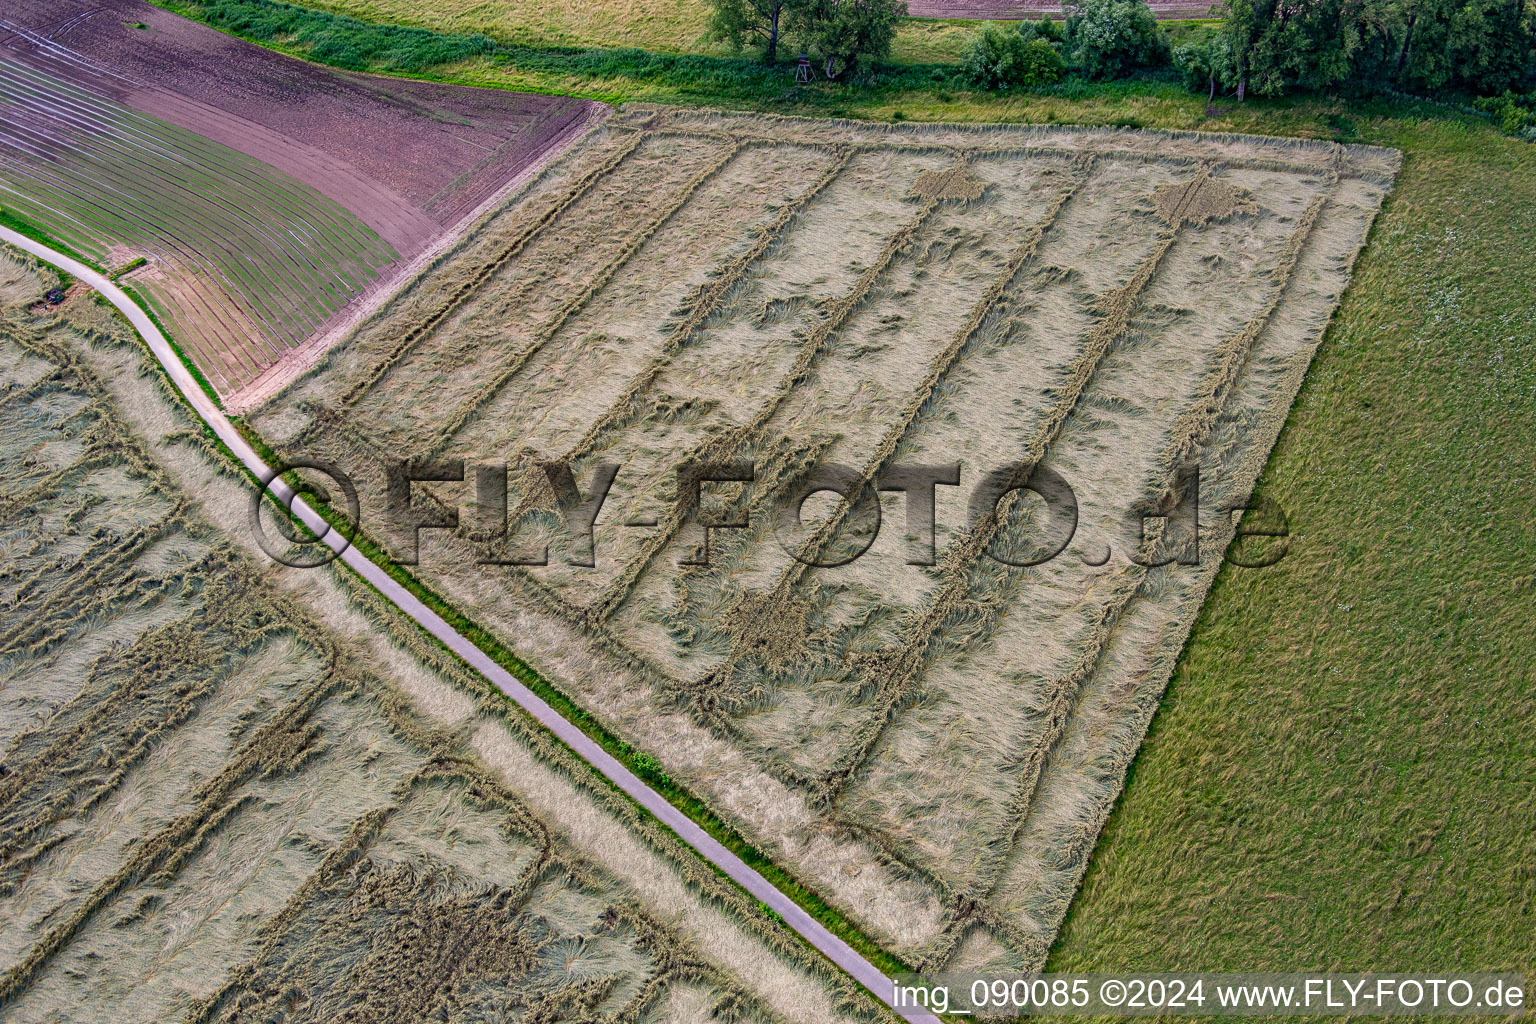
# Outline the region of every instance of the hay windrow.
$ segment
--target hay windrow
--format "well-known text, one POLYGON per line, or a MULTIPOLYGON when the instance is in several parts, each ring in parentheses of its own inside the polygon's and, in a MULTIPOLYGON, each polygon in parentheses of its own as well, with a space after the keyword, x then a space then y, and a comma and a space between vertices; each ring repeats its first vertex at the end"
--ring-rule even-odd
POLYGON ((884 1019, 868 1000, 535 725, 484 694, 483 686, 346 574, 278 581, 216 524, 249 494, 156 384, 124 327, 107 320, 99 336, 84 329, 91 311, 69 308, 40 320, 6 307, 0 338, 0 374, 38 364, 29 386, 11 387, 0 462, 87 431, 101 443, 64 450, 77 460, 12 494, 21 521, 55 524, 0 551, 0 695, 7 728, 23 714, 33 720, 0 742, 0 1006, 9 1019, 103 1014, 123 1021, 482 1020, 514 1012, 523 1020, 656 1020, 679 992, 701 992, 733 1020, 765 1024, 805 1018, 851 1021, 884 1019), (476 754, 462 722, 438 721, 418 696, 423 685, 480 696, 479 736, 491 730, 527 760, 510 776, 476 754), (562 802, 534 804, 526 789, 535 775, 569 790, 562 802), (660 902, 642 886, 660 884, 672 899, 660 902))
POLYGON ((1162 185, 1154 192, 1153 201, 1158 219, 1171 228, 1177 228, 1187 224, 1201 226, 1226 220, 1241 211, 1253 211, 1259 209, 1238 190, 1205 172, 1186 183, 1162 185))

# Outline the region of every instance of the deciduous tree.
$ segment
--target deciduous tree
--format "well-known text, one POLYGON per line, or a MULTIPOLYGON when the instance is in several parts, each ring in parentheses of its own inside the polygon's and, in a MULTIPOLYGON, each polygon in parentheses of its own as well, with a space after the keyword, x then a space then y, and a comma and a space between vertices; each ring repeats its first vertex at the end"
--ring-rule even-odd
POLYGON ((1089 79, 1107 79, 1121 77, 1133 70, 1164 65, 1170 58, 1170 48, 1167 37, 1157 22, 1145 0, 1077 0, 1068 7, 1069 14, 1065 30, 1065 49, 1068 64, 1089 79))
POLYGON ((781 27, 791 0, 713 0, 710 22, 711 37, 730 44, 736 51, 750 45, 761 45, 764 60, 771 63, 776 59, 781 27))
POLYGON ((851 76, 865 63, 888 56, 897 26, 907 15, 906 0, 794 0, 788 12, 793 37, 824 65, 828 77, 851 76))

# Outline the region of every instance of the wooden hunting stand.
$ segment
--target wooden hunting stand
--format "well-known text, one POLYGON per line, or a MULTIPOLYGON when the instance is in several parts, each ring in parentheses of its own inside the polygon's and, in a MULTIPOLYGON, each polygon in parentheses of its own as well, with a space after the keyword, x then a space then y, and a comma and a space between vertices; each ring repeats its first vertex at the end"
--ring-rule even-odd
POLYGON ((808 55, 802 52, 799 56, 794 79, 796 83, 805 84, 809 83, 811 75, 811 63, 808 55))

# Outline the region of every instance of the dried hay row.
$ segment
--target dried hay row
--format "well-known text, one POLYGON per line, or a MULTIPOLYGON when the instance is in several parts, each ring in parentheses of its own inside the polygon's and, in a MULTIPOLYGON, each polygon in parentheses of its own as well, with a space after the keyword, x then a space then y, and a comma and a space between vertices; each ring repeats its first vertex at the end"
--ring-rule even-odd
MULTIPOLYGON (((1135 558, 1110 581, 1110 597, 1101 606, 1083 642, 1078 660, 1068 672, 1050 681, 1044 714, 1046 724, 1034 746, 1027 753, 1006 818, 1014 823, 991 866, 961 896, 960 905, 978 908, 988 905, 998 885, 1006 852, 1015 845, 1035 799, 1044 765, 1063 738, 1084 686, 1099 670, 1117 626, 1130 615, 1131 606, 1146 596, 1146 587, 1153 574, 1142 564, 1155 561, 1161 538, 1161 524, 1152 524, 1135 558)), ((1180 466, 1205 443, 1243 373, 1255 344, 1288 292, 1291 278, 1314 227, 1328 201, 1327 192, 1314 197, 1288 238, 1279 261, 1271 272, 1275 285, 1263 308, 1219 348, 1207 381, 1184 412, 1175 419, 1170 438, 1146 491, 1153 499, 1151 507, 1166 510, 1174 499, 1174 479, 1180 466)), ((963 932, 961 927, 948 929, 924 957, 933 964, 942 964, 963 932)), ((1006 932, 1016 941, 1029 933, 1010 924, 1006 932)), ((964 915, 956 914, 956 924, 965 924, 964 915)))
MULTIPOLYGON (((1326 317, 1311 332, 1273 387, 1280 400, 1264 404, 1256 423, 1246 429, 1247 440, 1225 477, 1234 497, 1248 493, 1262 471, 1285 424, 1314 353, 1329 325, 1326 317)), ((1142 675, 1155 684, 1127 697, 1134 717, 1127 728, 1138 740, 1145 732, 1193 623, 1191 619, 1175 617, 1151 647, 1157 659, 1142 675)), ((1078 820, 1081 832, 1089 841, 1076 844, 1063 859, 1070 869, 1063 878, 1051 881, 1058 921, 1085 873, 1092 840, 1103 828, 1119 791, 1118 785, 1093 802, 1089 816, 1078 820)), ((987 925, 997 934, 1007 936, 1023 969, 1040 969, 1046 961, 1054 935, 1054 927, 1041 933, 1020 927, 1010 916, 987 909, 987 925)), ((1104 754, 1099 768, 1113 777, 1123 777, 1140 743, 1120 743, 1104 754)), ((1184 590, 1191 595, 1204 595, 1221 566, 1221 559, 1203 560, 1194 579, 1187 580, 1184 590)), ((1238 524, 1230 515, 1216 518, 1212 550, 1224 551, 1235 535, 1238 524)), ((1341 271, 1346 280, 1366 240, 1363 231, 1353 239, 1353 247, 1341 255, 1341 271)))
MULTIPOLYGON (((977 334, 987 317, 1033 256, 1066 205, 1091 175, 1095 160, 1090 157, 1077 162, 1077 177, 1055 195, 1045 212, 1010 255, 1002 271, 995 276, 947 344, 933 357, 927 372, 862 469, 859 479, 866 486, 875 480, 930 403, 941 381, 950 373, 977 334)), ((698 684, 701 692, 706 687, 725 689, 742 657, 766 658, 771 671, 786 663, 792 652, 767 650, 763 642, 742 642, 746 622, 760 619, 765 625, 782 623, 791 618, 792 593, 811 565, 833 539, 853 507, 847 500, 839 500, 821 527, 809 538, 798 556, 791 561, 770 590, 738 605, 727 622, 727 630, 738 635, 730 659, 698 684)))
POLYGON ((109 440, 100 437, 99 424, 97 428, 78 435, 83 441, 85 449, 77 460, 59 468, 32 483, 22 491, 0 498, 0 518, 11 520, 19 516, 28 509, 57 496, 66 485, 74 482, 71 478, 116 464, 114 458, 116 454, 109 440))
POLYGON ((137 847, 132 857, 108 878, 99 883, 77 909, 49 929, 20 962, 0 977, 0 1007, 13 998, 49 959, 65 945, 100 910, 122 890, 141 881, 173 873, 198 846, 248 797, 236 797, 236 790, 248 780, 295 769, 308 754, 315 736, 307 722, 320 703, 346 681, 333 665, 311 688, 276 715, 216 777, 199 788, 195 809, 175 820, 137 847))
POLYGON ((726 909, 749 933, 783 959, 821 980, 836 996, 841 1010, 863 1017, 869 1013, 870 1004, 849 979, 762 910, 761 906, 703 862, 670 831, 616 790, 590 766, 542 729, 491 685, 406 624, 382 604, 376 592, 346 573, 337 576, 353 603, 379 629, 456 688, 476 699, 476 712, 506 729, 521 743, 529 747, 537 758, 571 781, 604 812, 641 837, 645 845, 656 851, 705 902, 726 909))
POLYGON ((558 334, 568 321, 611 281, 614 275, 644 246, 647 241, 687 204, 697 190, 721 172, 742 150, 741 144, 732 142, 717 159, 690 179, 672 201, 635 232, 619 253, 600 269, 580 292, 565 303, 533 337, 492 379, 462 405, 426 446, 426 458, 439 454, 457 434, 527 363, 549 341, 558 334))
MULTIPOLYGON (((461 742, 443 731, 423 729, 404 695, 395 687, 370 677, 365 684, 369 697, 385 710, 392 727, 414 747, 430 752, 431 761, 398 789, 396 798, 403 801, 410 790, 432 781, 464 783, 468 788, 466 799, 478 806, 505 814, 508 827, 532 840, 542 853, 524 876, 526 883, 513 897, 527 894, 537 880, 557 876, 581 886, 601 885, 608 876, 581 856, 563 847, 553 831, 474 756, 463 752, 461 742)), ((629 826, 646 832, 649 843, 662 847, 696 887, 705 879, 713 883, 709 898, 719 902, 728 893, 735 913, 749 913, 755 908, 681 846, 672 835, 641 814, 598 775, 519 712, 488 692, 487 684, 467 672, 378 604, 377 595, 349 576, 342 576, 352 598, 394 641, 480 699, 481 708, 515 729, 524 742, 538 745, 543 758, 562 761, 561 770, 607 804, 611 814, 623 810, 629 826)), ((616 1019, 635 1019, 667 984, 679 979, 706 981, 726 999, 752 1011, 756 1020, 777 1019, 756 997, 720 967, 708 963, 681 938, 637 905, 619 902, 608 907, 612 920, 632 928, 660 968, 616 1019)), ((765 930, 781 953, 796 950, 801 961, 821 966, 779 928, 769 924, 765 930)))
POLYGON ((854 153, 850 147, 837 149, 833 163, 812 185, 783 206, 776 218, 761 229, 757 238, 749 248, 709 275, 708 280, 683 304, 688 313, 671 331, 658 354, 641 374, 637 375, 615 401, 563 457, 570 464, 593 451, 604 434, 622 427, 634 412, 636 398, 653 384, 681 348, 690 342, 707 319, 717 310, 754 264, 777 245, 804 208, 829 187, 848 165, 854 153))
MULTIPOLYGON (((540 593, 541 602, 548 607, 558 606, 560 603, 559 599, 552 594, 546 593, 540 593)), ((620 654, 633 664, 635 656, 633 652, 626 651, 620 654)), ((533 581, 535 584, 534 591, 544 591, 545 588, 537 586, 537 581, 533 581)), ((594 631, 601 637, 604 631, 594 631)), ((659 670, 653 669, 653 674, 659 673, 659 670)))
POLYGON ((250 650, 273 630, 272 623, 253 627, 238 621, 253 611, 248 585, 216 585, 207 596, 208 620, 195 626, 183 619, 143 635, 128 649, 102 655, 91 665, 79 695, 46 722, 14 737, 11 753, 38 742, 44 747, 18 767, 13 756, 8 762, 9 772, 0 782, 0 894, 13 887, 15 861, 23 859, 22 845, 66 814, 78 812, 111 789, 160 737, 189 717, 199 699, 213 690, 213 669, 225 661, 229 650, 250 650), (34 795, 30 812, 20 802, 28 790, 34 795), (126 708, 132 712, 128 723, 118 721, 126 708))
MULTIPOLYGON (((867 659, 861 670, 877 694, 876 710, 846 750, 822 776, 812 797, 830 806, 885 731, 896 707, 910 695, 923 668, 930 643, 945 621, 964 605, 970 587, 969 568, 982 557, 1006 515, 1001 509, 995 515, 982 518, 945 552, 940 568, 941 589, 927 609, 906 630, 898 648, 867 659)), ((1014 481, 1025 483, 1047 454, 1112 345, 1125 334, 1138 299, 1179 236, 1179 226, 1162 233, 1158 243, 1126 284, 1103 297, 1097 304, 1101 315, 1061 385, 1054 389, 1058 398, 1022 451, 1014 481)), ((1011 505, 1016 495, 1004 500, 1011 505)))
POLYGON ((1388 188, 1401 163, 1401 153, 1382 147, 1310 139, 1243 135, 1239 133, 1062 125, 1009 125, 965 122, 879 123, 830 118, 807 119, 769 113, 746 116, 718 110, 679 110, 634 103, 625 105, 614 119, 616 125, 641 117, 652 132, 698 131, 690 125, 717 123, 731 135, 780 142, 851 143, 894 149, 956 146, 986 153, 980 139, 1005 135, 1011 142, 998 152, 1032 151, 1094 155, 1103 158, 1192 164, 1215 161, 1235 167, 1310 175, 1334 170, 1342 177, 1359 179, 1388 188), (1257 147, 1263 152, 1302 154, 1316 158, 1310 163, 1289 162, 1278 156, 1247 156, 1257 147), (1047 140, 1021 146, 1011 141, 1020 137, 1047 140), (1088 139, 1107 143, 1095 147, 1088 139))
MULTIPOLYGON (((20 735, 12 745, 0 808, 5 845, 1 851, 8 883, 63 836, 22 849, 30 838, 66 812, 81 817, 122 779, 124 772, 192 714, 194 706, 211 691, 218 667, 230 664, 230 654, 259 646, 265 637, 292 630, 282 618, 297 619, 293 606, 267 599, 259 579, 223 548, 192 568, 221 569, 205 597, 209 614, 175 622, 98 657, 89 669, 86 689, 39 728, 20 735)), ((201 814, 185 815, 134 853, 124 873, 91 888, 84 906, 62 918, 3 980, 6 1001, 116 892, 149 876, 151 885, 166 885, 205 842, 232 822, 251 797, 233 797, 230 790, 255 776, 265 777, 298 768, 313 750, 316 730, 291 720, 290 727, 268 732, 245 757, 247 772, 225 780, 223 799, 216 781, 195 794, 201 814)), ((321 651, 329 647, 312 627, 301 625, 297 632, 321 651)), ((332 670, 327 687, 340 685, 348 673, 332 670)), ((121 927, 138 919, 139 909, 113 923, 121 927)), ((163 490, 169 481, 161 474, 154 482, 163 490)))
MULTIPOLYGON (((94 417, 97 421, 88 432, 89 439, 95 444, 112 445, 131 471, 148 478, 156 478, 157 470, 153 462, 110 417, 111 400, 99 383, 72 352, 49 337, 46 329, 8 317, 0 321, 0 338, 11 341, 28 354, 53 365, 49 373, 26 389, 7 389, 6 398, 23 393, 29 397, 66 387, 84 393, 90 400, 64 419, 53 421, 59 427, 78 418, 94 417)), ((11 505, 0 506, 9 512, 11 505)))
MULTIPOLYGON (((1287 241, 1278 264, 1271 272, 1276 287, 1263 308, 1245 325, 1244 329, 1220 349, 1217 362, 1196 402, 1176 419, 1172 432, 1175 442, 1167 451, 1154 477, 1168 489, 1179 466, 1191 460, 1210 434, 1240 379, 1255 345, 1286 295, 1294 272, 1315 226, 1329 202, 1329 193, 1325 191, 1311 201, 1287 241)), ((1165 491, 1154 505, 1167 508, 1171 496, 1165 491)))
MULTIPOLYGON (((189 718, 232 652, 256 648, 267 637, 283 631, 280 606, 258 597, 259 583, 221 548, 185 567, 190 585, 212 577, 213 589, 204 594, 210 615, 201 621, 182 620, 141 635, 126 648, 113 647, 86 668, 84 690, 38 728, 19 734, 11 745, 0 808, 6 838, 2 850, 5 892, 13 891, 30 868, 66 835, 36 838, 65 815, 84 816, 172 731, 189 718)), ((312 731, 301 730, 291 714, 287 725, 263 733, 228 774, 196 793, 199 809, 147 840, 114 877, 92 888, 82 906, 54 926, 0 982, 0 1000, 9 1000, 78 929, 122 887, 150 875, 163 880, 176 872, 189 855, 224 824, 242 801, 225 799, 242 777, 294 769, 307 755, 312 731)), ((129 536, 168 535, 167 525, 183 527, 185 500, 128 429, 117 420, 104 383, 70 351, 35 334, 11 339, 34 354, 61 360, 66 371, 58 378, 92 400, 89 405, 115 433, 121 463, 147 479, 153 493, 178 495, 176 513, 129 536)), ((109 549, 83 565, 68 592, 89 595, 68 617, 87 622, 109 617, 111 605, 144 604, 170 584, 133 570, 109 584, 108 560, 122 557, 124 549, 105 534, 97 536, 93 550, 109 549)), ((334 672, 322 687, 336 686, 343 676, 334 672)), ((308 638, 324 651, 323 637, 310 633, 308 638)))
POLYGON ((426 337, 500 269, 518 254, 536 236, 628 157, 644 140, 644 133, 635 132, 604 161, 575 182, 557 202, 515 236, 513 240, 463 282, 435 311, 405 334, 387 356, 367 375, 358 381, 342 395, 339 404, 342 408, 350 407, 384 378, 394 366, 407 356, 417 342, 426 337))
MULTIPOLYGON (((924 200, 917 213, 889 237, 876 258, 844 296, 826 306, 825 317, 803 342, 794 363, 749 423, 727 431, 699 446, 685 461, 698 464, 725 463, 756 438, 791 392, 803 382, 823 351, 855 311, 862 306, 877 281, 883 276, 898 254, 906 249, 941 202, 937 197, 924 200)), ((635 583, 680 530, 691 510, 674 508, 663 522, 659 531, 624 569, 582 613, 587 626, 600 626, 627 598, 635 583)))
MULTIPOLYGON (((65 368, 57 366, 46 375, 26 386, 7 385, 0 393, 0 415, 9 412, 12 405, 25 404, 45 393, 54 389, 62 382, 65 375, 65 368)), ((12 323, 0 321, 0 336, 11 337, 15 327, 12 323)))
MULTIPOLYGON (((53 580, 39 569, 67 570, 68 575, 55 590, 46 593, 39 604, 28 611, 28 619, 18 622, 0 636, 0 656, 24 645, 37 647, 35 636, 47 627, 64 624, 99 603, 104 587, 117 580, 129 587, 133 582, 132 559, 155 542, 184 527, 187 508, 184 499, 179 498, 155 521, 121 534, 104 527, 95 528, 85 551, 63 553, 49 566, 7 566, 0 577, 8 581, 17 573, 25 573, 27 578, 6 600, 6 611, 21 609, 53 580)), ((78 501, 72 510, 61 516, 64 525, 74 524, 100 502, 78 501)), ((150 476, 150 494, 164 496, 163 482, 150 476)), ((52 486, 37 497, 52 497, 58 488, 52 486)), ((94 469, 100 460, 94 454, 85 464, 94 469)), ((122 453, 128 446, 114 443, 113 450, 122 453)))
MULTIPOLYGON (((369 939, 369 954, 347 978, 347 989, 357 995, 345 1019, 410 1020, 453 1016, 457 978, 496 978, 498 1006, 527 1009, 521 1020, 558 1009, 570 1012, 573 995, 585 1006, 603 998, 623 976, 609 973, 530 995, 519 984, 528 977, 544 944, 559 936, 540 938, 522 923, 536 886, 551 882, 561 889, 607 891, 604 875, 558 848, 552 835, 478 763, 447 751, 448 743, 419 728, 395 689, 382 683, 373 697, 393 705, 392 725, 439 750, 439 755, 395 788, 394 805, 366 813, 354 823, 346 837, 263 930, 265 941, 254 957, 192 1015, 192 1021, 280 1018, 294 988, 308 989, 311 979, 331 975, 328 934, 342 941, 369 916, 384 910, 392 924, 369 939), (504 829, 533 837, 536 852, 511 884, 447 899, 424 892, 416 872, 402 863, 390 868, 363 860, 386 826, 417 793, 440 785, 458 793, 466 805, 501 817, 504 829), (339 900, 346 915, 324 920, 304 935, 294 931, 302 917, 339 900)), ((608 925, 628 927, 661 966, 624 1009, 629 1017, 639 1014, 675 973, 709 974, 708 966, 680 945, 668 931, 633 906, 622 902, 608 905, 608 925)))
MULTIPOLYGON (((68 568, 69 578, 0 638, 0 655, 22 647, 38 649, 49 640, 41 636, 48 628, 57 632, 107 601, 118 589, 128 594, 138 582, 128 567, 139 552, 182 526, 187 503, 168 485, 159 469, 111 416, 111 401, 95 379, 70 353, 37 330, 8 330, 0 333, 30 355, 56 365, 47 378, 58 382, 57 390, 67 390, 88 397, 69 417, 48 425, 55 431, 73 419, 89 416, 91 423, 81 436, 86 446, 75 460, 0 504, 0 510, 10 516, 58 494, 68 481, 96 468, 116 465, 147 484, 147 495, 169 497, 171 507, 155 522, 120 535, 99 529, 86 550, 68 555, 69 567, 55 563, 54 568, 68 568)), ((8 609, 22 606, 50 580, 46 573, 33 566, 26 579, 8 599, 8 609)), ((84 502, 64 520, 71 523, 92 506, 92 502, 84 502)), ((22 563, 7 566, 0 577, 23 570, 22 563)))
POLYGON ((353 822, 344 838, 326 853, 318 869, 305 880, 279 912, 262 923, 259 934, 264 937, 264 943, 256 956, 241 968, 231 971, 224 985, 190 1011, 185 1018, 186 1024, 205 1024, 228 1005, 236 994, 253 988, 259 963, 285 938, 291 924, 315 899, 326 880, 338 875, 352 866, 398 808, 392 806, 369 810, 353 822))
MULTIPOLYGON (((863 144, 840 139, 776 138, 748 134, 732 136, 746 143, 767 143, 811 148, 846 144, 854 153, 895 151, 914 155, 963 148, 978 160, 1011 158, 1070 157, 1084 156, 1104 161, 1147 164, 1194 169, 1213 163, 1211 156, 1129 150, 1087 146, 1013 145, 997 147, 975 146, 965 142, 903 143, 898 141, 863 144)), ((1354 167, 1344 155, 1334 154, 1316 164, 1308 164, 1276 158, 1245 157, 1224 153, 1219 159, 1220 165, 1238 170, 1267 171, 1294 175, 1321 176, 1341 180, 1355 179, 1381 187, 1389 187, 1395 173, 1372 167, 1354 167)), ((697 133, 659 129, 651 133, 658 136, 689 136, 697 133)), ((1031 126, 1009 126, 1004 130, 1024 129, 1031 126)))
MULTIPOLYGON (((934 878, 933 883, 950 893, 952 919, 922 954, 921 963, 931 970, 943 965, 995 891, 1009 850, 1015 845, 1035 796, 1046 762, 1065 734, 1084 686, 1099 671, 1104 653, 1117 627, 1144 594, 1151 573, 1139 563, 1152 563, 1160 545, 1161 527, 1154 523, 1131 564, 1108 581, 1109 596, 1099 607, 1070 670, 1049 680, 1041 716, 1045 723, 1036 742, 1025 752, 1018 774, 1018 784, 1003 819, 1014 823, 985 866, 962 891, 952 891, 944 878, 934 878)), ((1178 469, 1204 442, 1240 377, 1255 343, 1286 295, 1290 279, 1312 230, 1328 199, 1325 193, 1314 198, 1287 239, 1279 259, 1271 272, 1275 285, 1262 308, 1216 350, 1213 368, 1185 411, 1175 418, 1169 441, 1145 490, 1153 498, 1149 506, 1166 511, 1174 499, 1174 478, 1178 469)), ((1188 200, 1195 199, 1194 191, 1181 189, 1185 201, 1166 218, 1181 223, 1191 222, 1188 200)), ((891 856, 902 852, 899 843, 879 835, 880 845, 891 856)), ((1005 933, 1013 937, 1028 933, 1012 927, 1005 933)), ((860 831, 872 831, 866 823, 859 822, 860 831)), ((1094 581, 1094 589, 1105 585, 1104 581, 1094 581)))
MULTIPOLYGON (((589 780, 582 778, 585 790, 608 803, 611 812, 624 815, 627 826, 647 833, 648 841, 661 848, 672 862, 689 877, 691 886, 699 887, 712 903, 723 903, 736 915, 744 915, 751 923, 751 931, 761 940, 769 941, 779 952, 789 956, 803 969, 820 965, 797 949, 792 937, 787 941, 781 928, 763 918, 753 905, 716 880, 707 869, 701 870, 688 852, 667 847, 668 842, 676 846, 676 841, 634 812, 621 797, 611 794, 599 778, 589 780)), ((524 728, 525 736, 542 746, 542 757, 564 757, 572 761, 569 754, 518 720, 518 713, 487 693, 481 680, 466 677, 458 682, 469 691, 481 695, 484 704, 507 722, 524 728)), ((420 658, 453 666, 438 650, 424 645, 415 633, 406 633, 420 658)), ((576 762, 566 766, 577 777, 590 770, 576 762)), ((359 586, 358 598, 367 602, 376 602, 376 597, 359 586)), ((857 1004, 857 997, 848 995, 849 1004, 857 1004)), ((392 622, 392 631, 399 626, 392 622)))
POLYGON ((334 1018, 341 1021, 404 1022, 454 1019, 459 983, 494 973, 502 990, 497 1001, 509 1010, 526 1001, 517 987, 535 968, 541 947, 517 919, 544 872, 537 860, 512 887, 470 892, 435 892, 446 881, 413 864, 367 865, 336 880, 325 896, 344 911, 321 923, 304 945, 320 947, 296 965, 293 953, 288 950, 267 977, 257 978, 254 992, 242 992, 238 1004, 219 1016, 225 1021, 283 1020, 291 993, 327 973, 327 938, 345 941, 356 924, 365 927, 383 916, 385 924, 371 928, 370 949, 346 974, 345 1011, 334 1018))
MULTIPOLYGON (((68 578, 37 607, 29 610, 26 617, 0 637, 0 656, 22 652, 37 653, 55 638, 64 634, 71 625, 117 596, 117 591, 102 591, 108 581, 117 580, 123 592, 130 593, 139 581, 131 576, 118 577, 137 555, 154 543, 181 528, 174 517, 139 529, 121 538, 109 534, 97 538, 91 550, 73 566, 56 566, 71 569, 68 578)), ((12 607, 21 606, 45 577, 34 574, 9 603, 12 607)))
MULTIPOLYGON (((56 497, 65 489, 94 470, 119 465, 123 447, 117 438, 110 435, 110 429, 99 418, 86 430, 71 437, 82 444, 84 449, 75 460, 32 482, 26 489, 0 499, 0 517, 14 518, 20 516, 28 509, 56 497)), ((95 411, 87 405, 74 416, 95 415, 95 411)), ((55 430, 56 434, 62 435, 63 431, 55 430)))

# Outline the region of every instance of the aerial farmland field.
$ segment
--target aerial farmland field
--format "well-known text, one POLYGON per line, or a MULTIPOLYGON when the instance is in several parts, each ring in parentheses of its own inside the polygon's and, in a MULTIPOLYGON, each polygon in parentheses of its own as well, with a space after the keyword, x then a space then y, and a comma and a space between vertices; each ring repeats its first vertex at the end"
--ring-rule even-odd
POLYGON ((534 725, 508 707, 349 574, 276 574, 246 552, 249 492, 165 387, 122 320, 89 300, 35 313, 56 276, 10 249, 0 249, 0 727, 0 1009, 7 1021, 588 1020, 639 1022, 777 1022, 886 1020, 877 1006, 534 725))
POLYGON ((7 6, 0 30, 0 209, 60 240, 137 291, 232 405, 282 382, 441 246, 530 167, 581 131, 602 109, 588 102, 345 75, 293 62, 133 0, 79 9, 35 0, 7 6))
POLYGON ((289 459, 324 459, 360 486, 364 529, 441 596, 497 636, 895 955, 923 967, 1041 966, 1190 627, 1399 163, 1395 150, 1237 136, 1045 128, 881 127, 625 106, 338 345, 314 370, 250 416, 251 427, 289 459), (932 557, 896 470, 956 466, 936 474, 932 557), (457 529, 398 529, 388 510, 398 459, 416 464, 415 520, 457 529), (564 528, 573 501, 611 475, 589 551, 564 528), (817 494, 789 530, 775 513, 830 464, 847 501, 817 494), (1048 480, 1070 487, 1073 531, 1062 547, 1045 541, 1060 505, 1041 504, 1048 480), (982 481, 1002 482, 1003 502, 971 507, 982 481))
POLYGON ((0 190, 7 208, 100 263, 122 265, 151 252, 157 259, 133 275, 159 315, 177 330, 216 385, 229 392, 312 334, 377 277, 399 254, 352 214, 320 194, 250 158, 0 56, 0 101, 5 102, 7 159, 0 169, 0 190))

